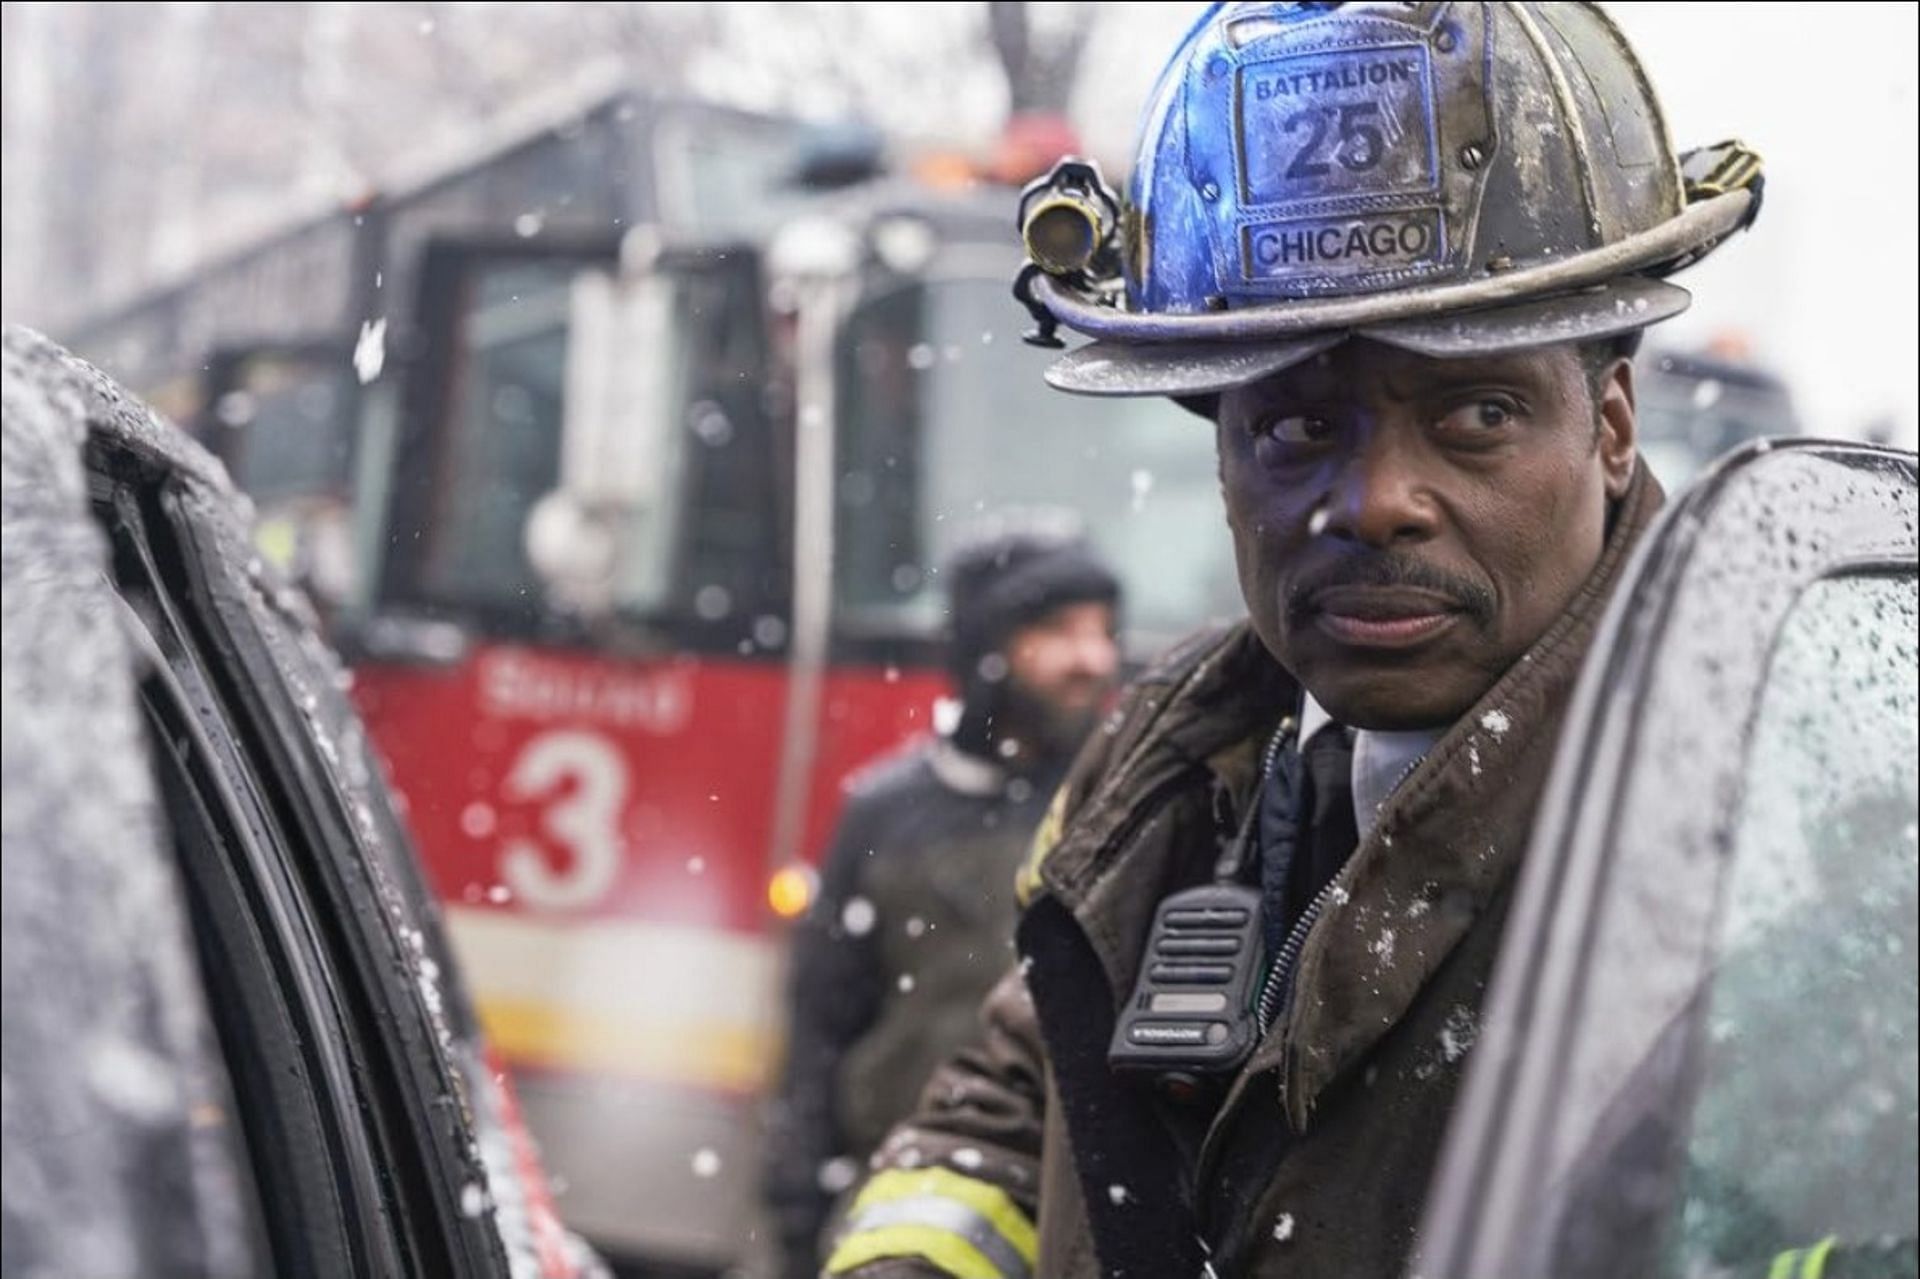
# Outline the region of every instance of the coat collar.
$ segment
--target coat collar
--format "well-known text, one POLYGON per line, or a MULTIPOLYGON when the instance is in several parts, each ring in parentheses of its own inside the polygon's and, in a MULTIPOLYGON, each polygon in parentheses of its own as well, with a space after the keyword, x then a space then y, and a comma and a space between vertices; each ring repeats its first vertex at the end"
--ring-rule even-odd
POLYGON ((938 737, 931 745, 928 756, 929 765, 936 779, 948 789, 960 795, 976 797, 996 797, 1004 792, 1008 778, 1007 770, 994 762, 962 749, 949 737, 938 737))

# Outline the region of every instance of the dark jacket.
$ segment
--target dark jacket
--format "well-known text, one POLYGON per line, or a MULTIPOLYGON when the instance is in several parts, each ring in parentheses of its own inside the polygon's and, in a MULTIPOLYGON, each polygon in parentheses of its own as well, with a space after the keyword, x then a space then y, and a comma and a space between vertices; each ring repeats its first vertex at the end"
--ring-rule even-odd
POLYGON ((1561 618, 1432 749, 1381 809, 1375 826, 1346 863, 1297 960, 1291 1003, 1224 1094, 1195 1110, 1112 1074, 1105 1058, 1118 1007, 1130 992, 1156 902, 1171 891, 1210 881, 1218 850, 1254 798, 1260 747, 1300 692, 1245 625, 1182 647, 1130 689, 1120 717, 1080 758, 1044 824, 1025 877, 1032 896, 1017 933, 1022 962, 988 997, 985 1037, 937 1072, 912 1120, 891 1134, 834 1257, 834 1269, 868 1275, 940 1273, 904 1256, 941 1232, 900 1228, 912 1211, 885 1202, 965 1199, 971 1218, 938 1203, 923 1219, 962 1224, 988 1260, 1028 1252, 1031 1273, 1053 1279, 1160 1279, 1199 1275, 1209 1257, 1220 1276, 1392 1276, 1404 1265, 1483 997, 1514 880, 1575 678, 1607 596, 1660 497, 1643 465, 1619 508, 1599 565, 1561 618))
POLYGON ((943 741, 924 740, 864 771, 854 782, 823 866, 821 893, 793 939, 788 1056, 770 1122, 765 1190, 790 1270, 816 1270, 818 1239, 832 1206, 837 1176, 850 1181, 890 1128, 909 1113, 933 1069, 976 1034, 981 1001, 1011 960, 1017 909, 1013 880, 1063 765, 1048 775, 1017 775, 943 741))

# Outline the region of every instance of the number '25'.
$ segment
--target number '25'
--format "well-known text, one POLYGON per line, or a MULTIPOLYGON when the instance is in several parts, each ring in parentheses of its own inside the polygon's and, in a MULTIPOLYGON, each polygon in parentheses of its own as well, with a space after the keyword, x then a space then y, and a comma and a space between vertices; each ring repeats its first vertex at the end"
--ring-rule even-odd
POLYGON ((1331 171, 1331 164, 1324 158, 1330 131, 1334 133, 1332 158, 1349 171, 1359 172, 1376 167, 1384 156, 1385 139, 1379 126, 1369 120, 1380 115, 1380 104, 1374 100, 1340 105, 1337 110, 1337 130, 1333 128, 1336 115, 1333 108, 1315 108, 1296 112, 1283 119, 1283 130, 1290 134, 1309 129, 1310 135, 1286 171, 1286 178, 1297 180, 1325 175, 1331 171))

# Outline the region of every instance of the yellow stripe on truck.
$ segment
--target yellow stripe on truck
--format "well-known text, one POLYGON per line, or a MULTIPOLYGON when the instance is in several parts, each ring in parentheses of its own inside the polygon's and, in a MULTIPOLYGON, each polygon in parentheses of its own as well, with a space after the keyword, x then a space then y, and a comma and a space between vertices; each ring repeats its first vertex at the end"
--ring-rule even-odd
POLYGON ((511 1064, 548 1069, 560 1069, 679 1085, 709 1091, 752 1094, 765 1088, 777 1047, 774 1033, 730 1025, 692 1024, 664 1027, 657 1022, 632 1020, 532 1001, 481 998, 477 1010, 491 1045, 511 1064))
POLYGON ((840 1274, 884 1257, 920 1256, 956 1279, 1016 1279, 1029 1273, 1038 1254, 1036 1229, 1012 1198, 998 1185, 938 1167, 918 1169, 889 1169, 874 1176, 861 1191, 848 1214, 848 1227, 828 1261, 829 1274, 840 1274))
POLYGON ((782 952, 774 937, 630 918, 579 919, 449 905, 445 914, 454 948, 486 1030, 495 1046, 511 1064, 668 1084, 708 1092, 751 1094, 764 1089, 779 1051, 782 952))

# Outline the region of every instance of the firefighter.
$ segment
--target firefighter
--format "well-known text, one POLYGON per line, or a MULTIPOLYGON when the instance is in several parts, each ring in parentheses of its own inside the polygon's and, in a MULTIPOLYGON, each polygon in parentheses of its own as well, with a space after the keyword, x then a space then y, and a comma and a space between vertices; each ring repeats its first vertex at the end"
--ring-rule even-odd
POLYGON ((889 1134, 829 1256, 831 1274, 1084 1277, 1387 1276, 1403 1271, 1572 685, 1607 597, 1662 497, 1636 450, 1632 356, 1641 328, 1682 311, 1689 296, 1666 278, 1747 225, 1757 209, 1759 161, 1734 143, 1676 158, 1636 55, 1596 5, 1239 3, 1212 7, 1185 37, 1152 94, 1124 204, 1083 164, 1064 164, 1022 200, 1031 263, 1016 285, 1046 340, 1061 325, 1094 339, 1050 367, 1051 384, 1078 394, 1171 397, 1211 421, 1248 621, 1182 644, 1131 686, 1050 807, 1023 872, 1018 964, 986 1000, 982 1037, 939 1068, 912 1117, 889 1134))
POLYGON ((1114 638, 1121 588, 1085 542, 1031 531, 982 535, 944 567, 952 625, 947 659, 960 697, 960 715, 948 733, 910 746, 857 776, 823 866, 822 891, 794 941, 788 1057, 773 1112, 765 1185, 787 1274, 812 1276, 820 1269, 819 1242, 836 1190, 844 1190, 889 1128, 908 1113, 932 1069, 972 1035, 982 999, 1009 962, 1015 916, 1014 879, 1041 814, 1079 744, 1111 702, 1119 657, 1114 638))

